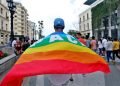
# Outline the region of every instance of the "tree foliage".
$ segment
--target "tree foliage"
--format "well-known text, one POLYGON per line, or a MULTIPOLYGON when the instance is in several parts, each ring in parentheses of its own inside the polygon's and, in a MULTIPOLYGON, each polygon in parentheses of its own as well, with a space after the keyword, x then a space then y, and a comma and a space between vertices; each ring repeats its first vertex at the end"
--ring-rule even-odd
POLYGON ((68 33, 70 35, 75 36, 78 31, 74 30, 69 30, 68 33))
POLYGON ((118 8, 118 5, 120 5, 120 0, 104 0, 103 2, 92 8, 92 23, 93 29, 99 28, 101 25, 101 19, 106 16, 110 16, 110 13, 114 11, 118 8))

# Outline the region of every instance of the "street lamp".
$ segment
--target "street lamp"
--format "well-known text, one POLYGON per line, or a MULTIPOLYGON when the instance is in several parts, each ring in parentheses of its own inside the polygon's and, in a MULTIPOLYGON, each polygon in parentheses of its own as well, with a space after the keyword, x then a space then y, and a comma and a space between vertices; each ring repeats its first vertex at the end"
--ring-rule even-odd
POLYGON ((35 32, 36 24, 34 22, 33 29, 33 42, 35 39, 35 34, 36 36, 35 32))
POLYGON ((43 21, 38 21, 39 27, 39 40, 42 36, 42 29, 44 28, 43 25, 43 21))
POLYGON ((16 8, 16 6, 14 2, 12 1, 14 0, 6 0, 8 4, 8 7, 10 12, 11 24, 11 29, 10 38, 11 44, 14 39, 14 35, 13 24, 13 19, 14 17, 13 16, 15 12, 16 8))

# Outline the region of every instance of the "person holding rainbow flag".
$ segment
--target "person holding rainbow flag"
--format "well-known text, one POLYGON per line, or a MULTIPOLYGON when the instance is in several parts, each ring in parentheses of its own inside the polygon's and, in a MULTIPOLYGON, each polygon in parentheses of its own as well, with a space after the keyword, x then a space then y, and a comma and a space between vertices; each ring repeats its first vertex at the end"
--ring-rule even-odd
POLYGON ((88 48, 77 40, 77 39, 70 35, 64 33, 63 31, 65 27, 64 20, 60 18, 56 18, 54 22, 54 24, 55 32, 42 39, 39 40, 29 47, 21 56, 18 60, 13 67, 5 77, 1 83, 0 82, 0 86, 22 86, 23 80, 26 77, 39 75, 48 74, 65 74, 67 78, 65 79, 70 79, 69 75, 74 74, 85 74, 94 72, 99 71, 106 73, 109 73, 110 71, 108 64, 103 58, 88 48))

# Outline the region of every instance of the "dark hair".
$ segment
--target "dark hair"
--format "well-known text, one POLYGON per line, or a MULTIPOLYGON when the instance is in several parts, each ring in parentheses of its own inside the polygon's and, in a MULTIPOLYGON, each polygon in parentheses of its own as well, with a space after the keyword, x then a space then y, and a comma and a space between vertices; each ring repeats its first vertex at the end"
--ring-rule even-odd
POLYGON ((114 38, 114 41, 117 41, 117 38, 114 38))
POLYGON ((94 35, 93 37, 92 35, 92 39, 95 39, 94 35))
POLYGON ((99 40, 102 44, 102 39, 100 39, 99 40))
POLYGON ((14 38, 14 40, 17 40, 17 38, 14 38))
POLYGON ((81 34, 82 33, 78 32, 76 34, 81 36, 81 34))
POLYGON ((86 39, 89 39, 89 37, 90 36, 86 35, 86 39))
POLYGON ((108 37, 108 41, 111 41, 111 37, 108 37))

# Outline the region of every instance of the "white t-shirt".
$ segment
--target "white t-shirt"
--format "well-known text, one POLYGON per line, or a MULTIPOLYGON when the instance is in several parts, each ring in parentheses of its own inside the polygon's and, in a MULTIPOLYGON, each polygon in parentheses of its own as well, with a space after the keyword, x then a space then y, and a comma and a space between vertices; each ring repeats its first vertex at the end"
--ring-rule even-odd
POLYGON ((108 51, 112 51, 113 49, 113 45, 112 41, 108 41, 106 44, 106 50, 108 51))
POLYGON ((103 46, 101 42, 99 40, 98 42, 98 48, 103 48, 103 46))
POLYGON ((102 42, 103 47, 106 47, 107 40, 105 39, 103 39, 102 42))
POLYGON ((65 83, 71 78, 71 74, 51 74, 47 76, 49 77, 48 78, 52 84, 56 86, 60 86, 65 83))
POLYGON ((12 47, 15 47, 16 41, 15 39, 12 43, 12 47))

